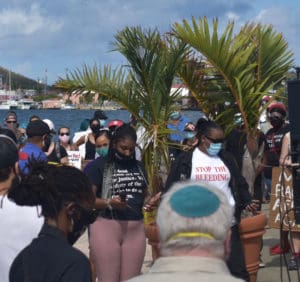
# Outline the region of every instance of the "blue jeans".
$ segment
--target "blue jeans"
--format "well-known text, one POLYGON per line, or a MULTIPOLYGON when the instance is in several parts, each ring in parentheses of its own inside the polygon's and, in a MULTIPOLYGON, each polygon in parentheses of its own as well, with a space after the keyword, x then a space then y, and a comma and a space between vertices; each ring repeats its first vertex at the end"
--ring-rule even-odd
POLYGON ((272 183, 272 179, 266 178, 264 178, 264 182, 266 186, 266 188, 265 199, 269 201, 270 199, 271 187, 272 183))

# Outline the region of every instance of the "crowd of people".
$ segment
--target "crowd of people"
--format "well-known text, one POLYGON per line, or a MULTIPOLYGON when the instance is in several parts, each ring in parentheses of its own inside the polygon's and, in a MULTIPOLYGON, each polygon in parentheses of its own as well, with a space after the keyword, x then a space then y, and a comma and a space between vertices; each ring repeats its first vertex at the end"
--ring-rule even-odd
MULTIPOLYGON (((109 122, 105 112, 97 110, 91 118, 82 120, 80 131, 72 134, 67 124, 56 131, 53 121, 35 116, 30 116, 26 130, 19 128, 17 114, 11 110, 7 113, 0 131, 0 183, 1 203, 0 214, 2 227, 8 232, 1 234, 0 281, 100 281, 109 282, 128 281, 164 281, 170 278, 175 281, 215 280, 233 281, 250 280, 246 266, 239 231, 241 216, 244 211, 255 213, 260 210, 262 202, 269 201, 273 166, 290 165, 290 145, 289 126, 286 121, 287 111, 282 102, 271 102, 267 109, 265 122, 269 122, 269 130, 260 130, 256 140, 243 132, 243 124, 240 120, 226 138, 222 128, 215 121, 200 117, 195 125, 179 111, 172 113, 167 127, 169 131, 171 167, 162 191, 155 195, 150 195, 146 170, 142 161, 142 145, 138 134, 144 130, 134 119, 127 122, 116 119, 109 122), (143 211, 158 207, 157 221, 160 238, 160 255, 147 275, 140 276, 146 250, 143 211), (89 259, 72 246, 87 228, 90 248, 89 259), (70 152, 78 152, 84 162, 80 170, 71 165, 70 152), (254 160, 253 173, 249 176, 246 156, 254 160), (57 142, 53 138, 57 134, 57 142)), ((286 233, 281 242, 270 250, 273 255, 284 253, 292 247, 293 253, 289 265, 290 270, 297 270, 300 262, 300 240, 297 232, 286 233), (292 240, 290 245, 289 234, 292 240)))

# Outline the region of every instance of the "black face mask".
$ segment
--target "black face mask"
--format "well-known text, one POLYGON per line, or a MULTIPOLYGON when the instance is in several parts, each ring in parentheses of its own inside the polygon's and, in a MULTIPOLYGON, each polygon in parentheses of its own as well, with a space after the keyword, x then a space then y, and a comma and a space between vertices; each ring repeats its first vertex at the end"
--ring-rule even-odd
POLYGON ((88 225, 93 223, 96 219, 98 215, 98 211, 94 209, 90 210, 88 210, 78 205, 77 204, 74 214, 72 215, 73 223, 73 228, 72 232, 69 233, 67 239, 70 245, 73 245, 80 237, 85 231, 87 229, 88 225))
POLYGON ((44 140, 44 144, 43 151, 48 151, 49 148, 51 143, 52 137, 49 135, 45 137, 44 140))
POLYGON ((128 155, 130 156, 121 153, 117 151, 115 151, 115 157, 121 162, 126 162, 133 161, 134 159, 134 155, 128 155))
POLYGON ((276 129, 277 128, 283 127, 282 126, 284 123, 284 119, 282 119, 278 117, 270 117, 270 121, 271 125, 276 129))
POLYGON ((91 129, 94 134, 98 132, 99 132, 100 128, 100 125, 93 125, 92 124, 91 129))

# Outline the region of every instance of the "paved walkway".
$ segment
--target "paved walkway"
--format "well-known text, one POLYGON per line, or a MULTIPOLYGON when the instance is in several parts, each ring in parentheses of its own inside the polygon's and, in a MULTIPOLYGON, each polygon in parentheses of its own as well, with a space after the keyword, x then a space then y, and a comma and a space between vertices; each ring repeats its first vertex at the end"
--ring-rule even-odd
MULTIPOLYGON (((300 274, 296 271, 287 271, 287 269, 284 262, 285 258, 284 256, 269 256, 269 248, 279 242, 279 230, 267 228, 264 237, 264 243, 262 253, 262 258, 267 267, 264 268, 260 268, 258 272, 257 282, 291 281, 300 281, 300 274)), ((87 236, 85 233, 76 244, 75 246, 84 252, 88 257, 88 245, 87 236)), ((147 248, 142 271, 147 272, 151 264, 152 259, 151 254, 151 249, 147 244, 147 248)), ((269 210, 269 205, 263 205, 263 210, 268 216, 269 210)), ((286 257, 287 262, 289 259, 289 254, 286 257)))

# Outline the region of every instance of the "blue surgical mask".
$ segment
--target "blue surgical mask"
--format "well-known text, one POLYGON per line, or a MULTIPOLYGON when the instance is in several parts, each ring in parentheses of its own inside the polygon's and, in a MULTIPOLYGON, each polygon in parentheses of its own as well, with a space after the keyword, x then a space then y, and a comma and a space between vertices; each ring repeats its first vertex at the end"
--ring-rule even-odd
POLYGON ((100 122, 100 126, 103 127, 106 125, 106 120, 102 119, 100 119, 99 122, 100 122))
POLYGON ((195 132, 189 131, 184 131, 184 137, 187 139, 191 139, 195 137, 195 132))
POLYGON ((220 151, 222 147, 222 143, 211 143, 209 147, 208 149, 207 147, 207 151, 210 156, 217 156, 220 151))
POLYGON ((180 112, 176 111, 177 112, 173 112, 170 116, 171 119, 174 120, 178 120, 180 117, 180 112))
POLYGON ((96 148, 96 151, 99 156, 106 156, 108 153, 108 147, 102 147, 100 148, 96 148))

